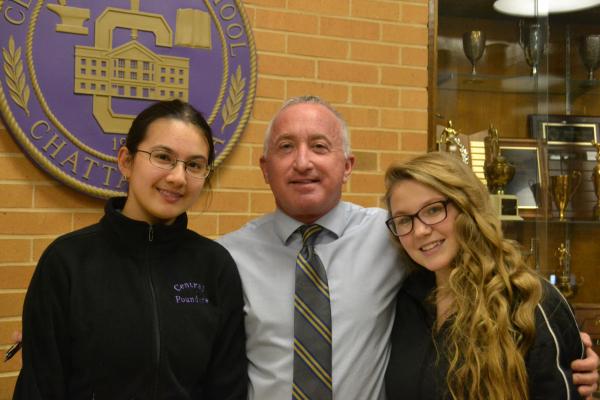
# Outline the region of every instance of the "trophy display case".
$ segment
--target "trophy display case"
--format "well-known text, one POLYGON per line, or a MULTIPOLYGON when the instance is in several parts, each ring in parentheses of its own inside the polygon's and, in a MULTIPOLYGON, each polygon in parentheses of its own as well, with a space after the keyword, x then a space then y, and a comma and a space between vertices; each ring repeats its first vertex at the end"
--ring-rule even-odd
MULTIPOLYGON (((540 2, 529 15, 497 11, 500 0, 430 0, 430 35, 429 150, 440 149, 440 139, 450 126, 454 136, 459 138, 469 151, 469 163, 478 176, 489 186, 491 197, 499 202, 498 210, 507 236, 520 241, 532 266, 556 285, 570 301, 588 314, 597 310, 600 327, 600 179, 600 73, 600 6, 577 10, 543 10, 548 2, 540 2), (505 212, 514 205, 519 213, 505 212)), ((599 330, 595 338, 600 339, 599 330)))

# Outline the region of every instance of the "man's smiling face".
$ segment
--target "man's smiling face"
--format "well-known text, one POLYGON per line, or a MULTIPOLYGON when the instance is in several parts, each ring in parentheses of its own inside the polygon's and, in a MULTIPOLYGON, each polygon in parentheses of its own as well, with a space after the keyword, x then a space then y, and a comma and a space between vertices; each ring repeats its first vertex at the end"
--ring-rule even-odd
POLYGON ((273 123, 266 154, 261 158, 261 167, 266 182, 271 186, 278 208, 296 220, 306 223, 312 223, 334 208, 340 200, 343 186, 350 175, 354 161, 353 157, 344 154, 341 126, 340 122, 334 114, 324 106, 316 104, 295 104, 281 111, 273 123))

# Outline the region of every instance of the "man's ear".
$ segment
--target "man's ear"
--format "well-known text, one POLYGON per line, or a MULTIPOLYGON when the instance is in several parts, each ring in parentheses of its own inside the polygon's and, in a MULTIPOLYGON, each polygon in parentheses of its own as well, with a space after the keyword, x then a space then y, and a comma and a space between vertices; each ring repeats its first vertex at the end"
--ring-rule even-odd
POLYGON ((119 170, 125 179, 129 179, 131 172, 133 160, 133 156, 125 146, 122 146, 119 150, 117 157, 117 162, 119 170))
POLYGON ((346 183, 350 177, 355 161, 355 157, 352 155, 350 155, 346 158, 345 163, 345 168, 343 178, 343 183, 346 183))
POLYGON ((267 168, 267 161, 264 155, 260 157, 260 167, 262 171, 265 183, 269 184, 269 178, 267 168))

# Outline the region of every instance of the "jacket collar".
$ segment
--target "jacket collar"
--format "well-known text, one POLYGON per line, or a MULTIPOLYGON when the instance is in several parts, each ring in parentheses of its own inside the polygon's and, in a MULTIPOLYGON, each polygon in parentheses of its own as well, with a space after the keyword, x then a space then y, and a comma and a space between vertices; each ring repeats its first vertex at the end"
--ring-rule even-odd
POLYGON ((421 266, 417 266, 415 270, 411 272, 403 284, 402 289, 406 294, 417 302, 425 313, 427 321, 431 325, 435 319, 436 311, 435 305, 432 302, 430 296, 436 287, 435 278, 435 273, 421 266))
POLYGON ((179 215, 171 225, 158 224, 152 225, 145 222, 131 219, 123 215, 121 211, 125 205, 126 197, 116 197, 108 200, 105 206, 105 214, 101 222, 118 240, 126 245, 135 243, 144 242, 164 243, 171 242, 180 238, 180 235, 187 230, 187 217, 186 213, 179 215))

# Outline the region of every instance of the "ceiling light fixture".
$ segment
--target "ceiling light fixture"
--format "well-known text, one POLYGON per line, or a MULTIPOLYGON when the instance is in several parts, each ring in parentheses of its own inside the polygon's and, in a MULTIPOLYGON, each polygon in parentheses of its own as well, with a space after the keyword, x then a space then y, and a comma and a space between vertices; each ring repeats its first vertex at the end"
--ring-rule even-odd
POLYGON ((501 13, 518 16, 529 17, 545 16, 551 14, 578 11, 600 5, 600 0, 512 0, 496 0, 493 5, 495 10, 501 13))

